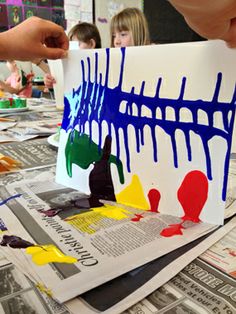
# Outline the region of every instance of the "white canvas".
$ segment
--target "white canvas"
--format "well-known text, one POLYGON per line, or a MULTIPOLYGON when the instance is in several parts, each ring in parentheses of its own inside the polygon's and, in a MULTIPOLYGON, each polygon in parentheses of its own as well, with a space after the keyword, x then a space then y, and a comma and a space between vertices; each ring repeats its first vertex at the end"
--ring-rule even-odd
MULTIPOLYGON (((124 178, 123 184, 115 163, 109 163, 116 201, 148 211, 151 207, 149 193, 152 190, 160 192, 159 212, 181 217, 185 214, 177 193, 187 174, 197 171, 201 178, 206 179, 208 188, 206 200, 195 220, 221 225, 223 221, 228 166, 234 117, 235 85, 235 52, 220 41, 137 47, 91 50, 70 51, 68 59, 63 60, 65 84, 65 109, 61 133, 57 169, 57 181, 86 193, 90 194, 89 176, 94 166, 94 161, 85 169, 72 162, 69 176, 66 166, 65 147, 71 131, 86 135, 102 150, 107 134, 111 137, 111 155, 122 163, 124 178), (129 189, 123 198, 125 188, 129 189)), ((196 189, 201 189, 202 184, 200 180, 196 189)), ((185 198, 189 192, 185 189, 185 198)), ((194 182, 190 176, 190 182, 194 182)))

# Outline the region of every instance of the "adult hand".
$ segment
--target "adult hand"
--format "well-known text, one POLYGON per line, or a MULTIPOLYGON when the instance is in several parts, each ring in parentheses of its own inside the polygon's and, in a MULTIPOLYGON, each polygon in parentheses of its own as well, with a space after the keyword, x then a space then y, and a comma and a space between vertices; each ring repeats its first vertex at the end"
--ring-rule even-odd
POLYGON ((66 57, 69 46, 69 42, 67 37, 62 27, 50 21, 38 18, 39 17, 31 17, 26 20, 13 28, 7 31, 0 34, 0 59, 15 59, 24 61, 28 60, 32 60, 37 58, 44 59, 55 59, 62 58, 66 57))
POLYGON ((221 39, 225 40, 229 47, 236 47, 236 1, 234 0, 170 0, 170 2, 184 17, 189 26, 195 31, 202 36, 209 39, 221 39))

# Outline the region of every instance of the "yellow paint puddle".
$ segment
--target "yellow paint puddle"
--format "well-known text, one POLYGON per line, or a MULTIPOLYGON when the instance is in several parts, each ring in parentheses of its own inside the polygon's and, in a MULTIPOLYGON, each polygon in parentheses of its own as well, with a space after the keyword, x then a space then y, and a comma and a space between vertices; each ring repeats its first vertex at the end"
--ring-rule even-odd
POLYGON ((103 216, 114 219, 119 220, 121 220, 129 217, 128 216, 127 214, 133 214, 128 211, 120 207, 106 204, 104 206, 96 208, 92 208, 93 211, 99 213, 103 216))
POLYGON ((40 265, 44 265, 50 263, 58 262, 59 263, 76 263, 77 259, 73 257, 69 256, 67 256, 60 251, 56 246, 52 245, 45 245, 41 246, 31 246, 27 248, 26 247, 26 252, 31 255, 32 255, 32 259, 35 264, 40 265))

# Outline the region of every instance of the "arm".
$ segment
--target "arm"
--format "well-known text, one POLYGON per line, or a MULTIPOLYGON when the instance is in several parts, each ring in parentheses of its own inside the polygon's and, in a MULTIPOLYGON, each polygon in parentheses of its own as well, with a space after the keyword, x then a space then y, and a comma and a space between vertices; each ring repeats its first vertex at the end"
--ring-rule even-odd
POLYGON ((35 59, 31 61, 33 62, 31 63, 33 63, 39 67, 42 71, 46 73, 50 73, 50 69, 47 63, 42 59, 35 59))
POLYGON ((11 85, 3 81, 0 81, 0 89, 4 91, 5 92, 7 92, 13 94, 18 94, 21 90, 20 85, 14 88, 15 87, 11 87, 11 85))
POLYGON ((232 47, 236 47, 236 0, 170 0, 169 2, 183 15, 185 19, 189 26, 199 34, 204 37, 210 39, 222 39, 226 41, 228 45, 232 47))
POLYGON ((26 20, 13 28, 5 32, 0 33, 0 59, 15 59, 24 61, 38 58, 43 59, 56 59, 65 57, 68 49, 69 45, 68 39, 62 27, 59 26, 50 21, 44 20, 37 17, 31 17, 26 20))
POLYGON ((55 78, 53 76, 52 77, 50 73, 46 73, 44 77, 44 83, 45 87, 49 88, 53 88, 53 84, 57 83, 56 82, 55 78))

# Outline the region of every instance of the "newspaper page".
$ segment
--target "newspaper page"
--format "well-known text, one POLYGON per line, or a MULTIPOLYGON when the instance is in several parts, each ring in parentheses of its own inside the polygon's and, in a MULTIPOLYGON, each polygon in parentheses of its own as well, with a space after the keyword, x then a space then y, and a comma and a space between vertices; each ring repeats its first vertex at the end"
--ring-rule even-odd
POLYGON ((218 270, 202 260, 197 258, 173 278, 166 284, 154 292, 145 299, 132 307, 124 313, 135 314, 168 313, 209 314, 209 313, 226 314, 231 314, 236 313, 236 304, 235 300, 236 288, 236 283, 234 279, 222 272, 218 270))
MULTIPOLYGON (((25 185, 12 185, 0 188, 0 198, 4 200, 15 195, 20 196, 2 205, 2 219, 9 232, 21 237, 36 244, 52 244, 59 248, 64 254, 72 256, 79 260, 74 264, 66 264, 54 263, 39 267, 32 263, 31 256, 26 256, 32 270, 38 274, 47 287, 51 289, 55 296, 61 303, 114 278, 180 247, 217 228, 213 225, 201 223, 184 228, 184 236, 177 236, 168 238, 160 236, 160 231, 168 225, 178 223, 180 218, 148 212, 142 220, 138 223, 131 221, 131 217, 135 217, 139 210, 129 208, 129 213, 126 219, 117 220, 98 212, 91 210, 88 204, 88 199, 77 191, 67 188, 52 182, 39 182, 25 185), (50 217, 45 212, 50 209, 57 210, 57 216, 50 217), (75 220, 70 218, 78 214, 75 220)), ((19 261, 24 258, 21 250, 13 250, 19 261)))
POLYGON ((48 144, 47 139, 38 139, 36 140, 19 143, 18 142, 1 144, 1 154, 8 156, 22 163, 21 169, 27 169, 38 168, 47 166, 51 165, 55 165, 56 162, 57 152, 48 144))
POLYGON ((210 248, 203 254, 202 253, 201 258, 213 266, 224 272, 235 279, 236 279, 236 227, 223 238, 210 248))
POLYGON ((61 305, 51 298, 44 294, 40 293, 34 284, 13 264, 6 260, 4 256, 0 253, 0 313, 20 313, 45 314, 69 314, 65 306, 61 305))
POLYGON ((16 172, 12 172, 1 174, 0 179, 0 185, 6 186, 7 185, 18 183, 24 184, 34 182, 45 181, 50 182, 48 181, 54 182, 55 180, 56 167, 54 166, 46 166, 42 168, 31 169, 27 169, 16 172))
POLYGON ((234 217, 229 224, 234 228, 229 228, 227 233, 223 237, 191 263, 181 272, 172 279, 165 285, 131 308, 124 313, 134 314, 140 313, 144 314, 149 313, 174 313, 178 312, 191 313, 236 313, 236 307, 235 297, 236 289, 236 284, 235 275, 236 263, 234 254, 236 250, 236 223, 232 224, 235 219, 234 217))

